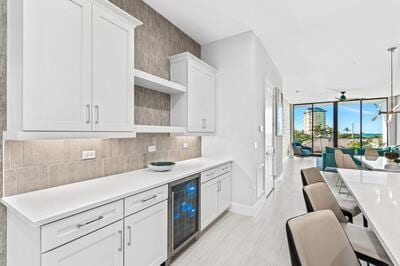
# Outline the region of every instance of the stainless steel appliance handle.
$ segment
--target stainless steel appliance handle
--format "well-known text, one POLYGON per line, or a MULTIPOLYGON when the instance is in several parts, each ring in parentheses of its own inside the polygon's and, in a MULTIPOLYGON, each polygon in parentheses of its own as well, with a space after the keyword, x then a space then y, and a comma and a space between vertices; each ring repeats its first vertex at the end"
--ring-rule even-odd
POLYGON ((128 241, 127 245, 130 246, 132 245, 132 228, 131 226, 127 226, 129 238, 128 237, 128 241))
POLYGON ((175 194, 174 192, 171 192, 171 213, 172 211, 171 216, 171 247, 172 245, 171 249, 174 250, 174 204, 175 198, 174 200, 175 194))
POLYGON ((97 218, 82 224, 81 223, 76 225, 76 227, 80 229, 81 228, 89 225, 93 223, 98 222, 104 218, 104 216, 100 216, 97 218))
POLYGON ((98 124, 99 122, 99 105, 95 105, 96 114, 96 118, 95 123, 98 124))
POLYGON ((122 230, 119 230, 118 232, 120 235, 120 246, 118 250, 118 251, 122 252, 123 246, 123 234, 122 230))
POLYGON ((91 113, 90 104, 87 104, 86 107, 86 123, 89 124, 90 124, 91 118, 91 113))

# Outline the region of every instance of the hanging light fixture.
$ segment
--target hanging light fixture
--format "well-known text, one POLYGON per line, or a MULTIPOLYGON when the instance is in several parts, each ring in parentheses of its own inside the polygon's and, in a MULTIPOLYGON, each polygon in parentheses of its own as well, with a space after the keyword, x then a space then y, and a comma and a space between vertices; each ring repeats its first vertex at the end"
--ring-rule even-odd
POLYGON ((378 118, 379 115, 388 115, 387 122, 390 123, 394 114, 400 113, 400 103, 395 106, 394 105, 394 90, 393 63, 393 53, 396 51, 397 47, 392 47, 387 49, 388 52, 390 52, 390 90, 391 88, 390 95, 390 103, 391 107, 389 111, 379 111, 378 115, 377 115, 371 119, 374 121, 378 118))

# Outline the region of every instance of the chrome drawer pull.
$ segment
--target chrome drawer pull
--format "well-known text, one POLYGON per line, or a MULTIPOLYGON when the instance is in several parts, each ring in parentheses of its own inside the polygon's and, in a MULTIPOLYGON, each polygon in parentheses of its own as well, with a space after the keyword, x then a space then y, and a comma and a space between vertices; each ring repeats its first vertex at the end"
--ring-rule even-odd
POLYGON ((132 245, 132 227, 131 226, 127 226, 129 237, 127 245, 130 246, 132 245))
POLYGON ((103 219, 105 217, 103 216, 99 216, 99 217, 93 220, 87 222, 83 224, 77 224, 76 228, 77 226, 77 228, 81 228, 83 227, 99 221, 103 219))
POLYGON ((122 252, 123 246, 123 234, 122 230, 119 230, 118 232, 120 236, 120 248, 119 246, 118 251, 122 252))
POLYGON ((144 203, 151 200, 156 198, 157 196, 158 195, 154 195, 146 199, 142 199, 141 202, 144 203))

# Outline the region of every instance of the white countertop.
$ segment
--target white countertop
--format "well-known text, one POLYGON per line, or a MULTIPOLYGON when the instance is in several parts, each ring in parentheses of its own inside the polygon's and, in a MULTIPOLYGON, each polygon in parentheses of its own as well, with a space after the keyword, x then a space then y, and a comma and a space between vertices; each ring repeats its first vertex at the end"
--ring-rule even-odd
POLYGON ((363 156, 355 155, 354 158, 358 160, 364 165, 370 169, 372 170, 379 171, 386 171, 399 172, 400 170, 400 165, 393 162, 390 162, 386 157, 382 156, 376 157, 377 158, 369 157, 370 158, 363 156))
POLYGON ((2 198, 1 201, 8 209, 8 211, 12 211, 34 226, 40 226, 95 207, 132 195, 157 187, 161 186, 186 177, 215 167, 232 161, 229 159, 217 159, 198 158, 189 160, 177 162, 175 167, 169 172, 155 172, 149 169, 144 169, 111 176, 104 177, 47 189, 2 198))
POLYGON ((369 224, 375 232, 378 238, 395 265, 400 265, 400 177, 400 173, 375 171, 366 171, 343 169, 337 169, 340 175, 347 187, 354 196, 358 203, 363 213, 369 221, 369 224))

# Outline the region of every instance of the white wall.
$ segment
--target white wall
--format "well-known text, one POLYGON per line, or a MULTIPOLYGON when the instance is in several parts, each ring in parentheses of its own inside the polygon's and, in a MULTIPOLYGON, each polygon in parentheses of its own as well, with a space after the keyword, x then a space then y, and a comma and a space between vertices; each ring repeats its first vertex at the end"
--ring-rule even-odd
POLYGON ((206 157, 219 157, 229 155, 234 159, 233 172, 233 203, 252 207, 256 202, 256 168, 264 162, 264 142, 263 135, 259 130, 258 126, 264 124, 264 86, 266 78, 275 86, 282 87, 281 77, 269 56, 253 32, 248 32, 202 46, 202 59, 217 69, 217 136, 202 137, 202 154, 206 157), (253 147, 256 141, 259 148, 253 147))

